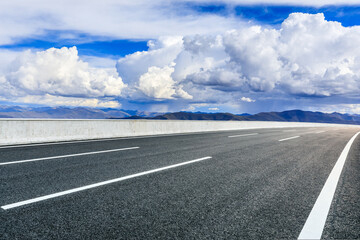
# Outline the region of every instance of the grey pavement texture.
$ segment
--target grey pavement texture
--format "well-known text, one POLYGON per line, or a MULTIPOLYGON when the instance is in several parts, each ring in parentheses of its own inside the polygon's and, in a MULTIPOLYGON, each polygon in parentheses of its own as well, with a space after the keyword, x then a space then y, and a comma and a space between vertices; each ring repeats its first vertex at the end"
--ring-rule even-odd
POLYGON ((358 138, 353 144, 348 156, 347 162, 343 169, 342 176, 339 181, 328 217, 324 232, 322 238, 327 239, 360 239, 360 139, 358 138))
MULTIPOLYGON (((0 209, 0 239, 296 239, 300 232, 324 184, 336 161, 348 141, 360 129, 332 128, 300 128, 290 132, 285 129, 273 129, 230 131, 145 138, 123 139, 107 141, 0 149, 0 162, 11 161, 139 146, 139 149, 18 164, 0 166, 0 206, 4 205, 153 169, 212 155, 211 159, 63 196, 7 210, 0 209), (256 133, 260 134, 228 139, 229 135, 256 133), (301 137, 281 142, 277 140, 297 135, 301 137), (315 133, 322 130, 327 132, 315 133)), ((324 239, 341 237, 359 238, 359 154, 360 140, 356 139, 344 168, 323 235, 324 239)))

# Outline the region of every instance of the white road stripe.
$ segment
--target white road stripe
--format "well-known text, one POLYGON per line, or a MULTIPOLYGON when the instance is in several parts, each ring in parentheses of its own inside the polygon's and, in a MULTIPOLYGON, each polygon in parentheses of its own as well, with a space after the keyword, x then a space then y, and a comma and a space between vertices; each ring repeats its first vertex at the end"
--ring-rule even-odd
POLYGON ((281 132, 293 132, 298 131, 296 129, 293 129, 289 130, 284 130, 281 132))
POLYGON ((293 139, 301 137, 299 136, 294 136, 292 137, 291 137, 283 139, 277 140, 280 142, 293 139))
POLYGON ((301 133, 301 135, 312 134, 316 133, 312 131, 311 132, 307 132, 301 133))
POLYGON ((73 157, 80 156, 96 154, 113 152, 120 151, 137 149, 140 147, 128 147, 130 148, 125 148, 108 150, 91 152, 81 153, 77 154, 73 154, 57 156, 48 157, 31 159, 25 160, 21 160, 8 162, 4 162, 0 163, 0 167, 2 165, 6 165, 23 163, 30 162, 47 160, 63 158, 69 157, 73 157))
POLYGON ((327 131, 316 131, 318 132, 310 131, 312 132, 307 132, 301 133, 301 135, 312 134, 317 134, 322 133, 327 131))
POLYGON ((46 200, 81 191, 102 186, 113 183, 123 181, 129 179, 134 178, 153 173, 162 171, 173 168, 205 160, 207 160, 213 158, 209 156, 207 157, 201 158, 185 162, 164 167, 151 170, 134 174, 114 179, 101 182, 89 185, 60 192, 31 199, 15 203, 2 206, 0 207, 5 210, 29 204, 46 200))
POLYGON ((327 217, 334 195, 338 182, 348 154, 352 144, 357 136, 360 134, 360 131, 352 137, 346 145, 338 159, 328 178, 319 195, 308 217, 298 238, 299 239, 320 239, 326 222, 327 217))
POLYGON ((245 134, 239 135, 227 136, 230 138, 240 137, 247 136, 257 135, 259 133, 251 133, 249 134, 245 134))

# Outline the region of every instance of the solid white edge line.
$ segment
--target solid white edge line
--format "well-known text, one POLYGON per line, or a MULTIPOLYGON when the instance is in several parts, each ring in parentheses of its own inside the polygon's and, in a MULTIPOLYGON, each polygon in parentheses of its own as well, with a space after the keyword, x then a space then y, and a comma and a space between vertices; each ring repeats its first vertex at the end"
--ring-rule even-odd
POLYGON ((15 203, 2 206, 1 207, 2 209, 7 210, 13 208, 18 207, 29 204, 42 201, 49 199, 58 197, 81 191, 113 183, 123 181, 129 179, 134 178, 153 173, 162 171, 173 168, 201 161, 211 159, 212 157, 210 156, 209 156, 197 159, 168 166, 151 170, 134 174, 114 179, 101 182, 89 185, 60 192, 35 198, 15 203))
POLYGON ((120 151, 137 149, 140 147, 128 147, 130 148, 126 148, 107 150, 99 151, 82 153, 65 155, 48 157, 31 159, 25 160, 12 161, 8 162, 4 162, 0 163, 0 166, 5 165, 16 164, 29 162, 40 161, 55 159, 70 157, 82 156, 87 155, 97 154, 113 152, 120 151))
POLYGON ((249 134, 236 135, 228 136, 230 138, 240 137, 247 136, 257 135, 259 133, 251 133, 249 134))
POLYGON ((303 227, 298 239, 321 239, 322 234, 331 205, 338 182, 348 154, 350 150, 351 146, 356 138, 360 133, 358 131, 349 141, 346 145, 339 157, 336 163, 326 181, 303 227))
POLYGON ((293 139, 301 137, 299 136, 294 136, 292 137, 291 137, 283 139, 277 140, 280 142, 293 139))

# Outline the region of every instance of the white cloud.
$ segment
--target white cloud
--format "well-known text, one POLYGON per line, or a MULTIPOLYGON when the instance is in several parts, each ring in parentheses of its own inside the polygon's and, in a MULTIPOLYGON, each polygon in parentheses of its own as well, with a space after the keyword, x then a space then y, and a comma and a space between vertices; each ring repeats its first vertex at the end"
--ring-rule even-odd
MULTIPOLYGON (((20 8, 29 7, 29 11, 19 18, 17 23, 26 26, 24 19, 35 21, 34 16, 52 19, 48 24, 61 23, 57 28, 66 29, 74 22, 74 28, 97 34, 119 37, 124 36, 153 36, 155 40, 149 41, 149 50, 128 55, 118 60, 116 64, 117 75, 109 68, 112 60, 101 64, 103 59, 89 57, 80 60, 75 48, 50 49, 38 52, 27 52, 21 55, 8 66, 4 67, 6 61, 2 60, 0 68, 0 95, 7 98, 18 99, 33 96, 52 96, 70 98, 97 99, 111 102, 115 97, 121 97, 131 101, 155 102, 164 109, 177 101, 181 101, 181 107, 197 107, 193 104, 204 103, 217 106, 233 106, 235 102, 240 105, 250 105, 238 103, 239 98, 245 101, 256 99, 256 103, 251 104, 253 108, 267 110, 267 102, 277 99, 277 104, 287 104, 288 99, 300 98, 304 99, 341 97, 351 103, 351 99, 359 97, 360 87, 360 27, 344 27, 338 22, 325 21, 323 14, 309 14, 295 13, 290 15, 279 28, 243 25, 238 29, 232 20, 204 14, 197 16, 186 15, 182 16, 175 15, 169 19, 170 12, 162 15, 165 8, 155 9, 153 18, 148 14, 141 15, 140 19, 135 19, 138 14, 154 10, 154 4, 162 7, 165 2, 153 2, 142 9, 136 8, 141 1, 118 3, 120 2, 108 0, 104 6, 94 1, 89 2, 89 10, 75 15, 75 10, 84 6, 78 2, 65 12, 65 5, 59 3, 38 5, 43 2, 39 0, 34 4, 24 3, 20 8), (101 19, 96 23, 84 22, 93 13, 90 19, 101 19), (96 18, 97 14, 106 11, 110 13, 102 18, 96 18), (126 23, 134 19, 134 24, 124 24, 121 20, 128 16, 126 23), (133 8, 134 17, 128 15, 132 12, 121 13, 133 8), (64 9, 64 15, 59 15, 59 9, 64 9), (174 25, 183 19, 182 24, 174 25), (213 22, 214 28, 208 28, 213 22), (138 33, 140 28, 145 33, 138 33), (93 6, 99 7, 94 11, 93 6), (115 10, 119 11, 115 17, 115 10)), ((22 12, 9 2, 3 1, 0 5, 0 28, 2 16, 14 16, 22 12), (4 8, 9 10, 5 15, 4 8)), ((0 44, 6 38, 12 42, 17 35, 16 25, 9 24, 9 28, 14 29, 15 33, 0 33, 0 44)), ((17 54, 1 50, 0 54, 14 58, 17 54)), ((44 22, 35 29, 28 30, 34 32, 46 27, 44 22)))
POLYGON ((342 27, 340 23, 334 22, 326 21, 323 14, 309 15, 311 14, 292 14, 283 22, 282 27, 278 50, 279 56, 283 58, 282 79, 282 83, 291 93, 320 96, 328 96, 356 92, 359 87, 359 81, 360 72, 357 67, 360 63, 360 49, 355 42, 360 38, 360 27, 342 27))
POLYGON ((5 49, 0 49, 0 74, 6 71, 8 71, 7 70, 9 63, 10 63, 15 60, 18 56, 22 54, 22 52, 17 51, 13 51, 5 49))
POLYGON ((240 74, 241 77, 244 78, 249 88, 255 91, 269 91, 274 89, 275 85, 280 79, 281 62, 277 53, 276 49, 279 32, 273 29, 264 29, 259 26, 253 26, 255 27, 245 28, 241 30, 228 32, 224 37, 224 43, 227 54, 230 56, 230 63, 233 63, 236 67, 235 71, 240 74))
POLYGON ((133 83, 139 79, 141 75, 148 71, 149 67, 157 67, 162 68, 170 65, 182 50, 183 46, 183 42, 182 37, 176 36, 170 37, 161 37, 156 41, 149 41, 149 51, 138 52, 128 55, 123 58, 119 59, 116 65, 119 74, 125 82, 130 84, 133 83))
POLYGON ((208 110, 215 111, 221 110, 219 108, 215 107, 213 108, 208 108, 208 110))
POLYGON ((4 76, 11 85, 31 95, 39 95, 48 94, 64 96, 104 97, 109 96, 120 96, 122 90, 125 86, 120 78, 109 74, 106 70, 89 67, 87 63, 79 59, 76 47, 68 48, 65 47, 60 49, 51 48, 45 51, 35 52, 27 51, 18 58, 11 64, 11 70, 4 76))
MULTIPOLYGON (((196 35, 165 41, 166 37, 150 42, 151 50, 129 55, 119 60, 117 64, 118 73, 132 85, 139 86, 140 75, 144 84, 148 86, 154 81, 152 90, 143 88, 143 92, 150 98, 163 98, 170 99, 181 95, 175 93, 176 89, 182 89, 193 98, 191 102, 201 102, 221 104, 233 104, 238 99, 248 102, 256 101, 265 111, 267 106, 263 101, 278 98, 286 105, 287 99, 298 97, 307 98, 318 97, 357 96, 360 91, 360 48, 357 44, 360 40, 360 27, 344 27, 338 22, 325 21, 323 14, 312 14, 293 13, 284 21, 279 29, 267 28, 259 26, 244 27, 237 30, 232 30, 216 35, 196 35), (160 91, 160 82, 166 85, 164 92, 160 91), (251 97, 243 97, 243 93, 251 97)), ((130 95, 136 98, 136 94, 130 95)))
POLYGON ((140 89, 143 93, 149 97, 157 99, 172 99, 177 98, 192 99, 192 97, 181 88, 181 85, 175 86, 175 83, 171 76, 174 71, 174 67, 165 66, 164 68, 160 68, 155 66, 149 68, 147 72, 140 76, 139 81, 138 89, 140 89))
POLYGON ((254 102, 256 101, 250 98, 244 97, 243 98, 242 96, 241 101, 252 103, 250 102, 254 102))
POLYGON ((88 63, 79 59, 76 47, 68 48, 65 47, 60 49, 51 48, 45 51, 33 52, 29 50, 19 54, 15 60, 2 69, 2 77, 0 74, 0 82, 2 86, 0 89, 0 94, 2 98, 17 102, 21 101, 42 104, 50 104, 52 99, 57 106, 63 103, 69 106, 119 106, 119 104, 109 100, 100 100, 102 99, 118 97, 122 96, 122 91, 126 86, 118 76, 114 70, 90 67, 88 63))
MULTIPOLYGON (((186 14, 186 9, 180 10, 185 7, 183 1, 175 1, 171 2, 163 0, 155 0, 151 1, 141 0, 129 1, 107 0, 100 1, 90 0, 70 0, 54 1, 50 2, 46 0, 14 0, 12 1, 0 1, 0 40, 0 44, 9 44, 20 38, 42 35, 48 29, 55 30, 74 31, 99 36, 121 39, 151 39, 169 35, 189 35, 197 33, 202 34, 221 32, 225 29, 237 27, 241 24, 238 20, 233 17, 218 16, 209 14, 192 14, 192 12, 186 14)), ((71 35, 65 33, 64 37, 72 37, 67 35, 71 35)))

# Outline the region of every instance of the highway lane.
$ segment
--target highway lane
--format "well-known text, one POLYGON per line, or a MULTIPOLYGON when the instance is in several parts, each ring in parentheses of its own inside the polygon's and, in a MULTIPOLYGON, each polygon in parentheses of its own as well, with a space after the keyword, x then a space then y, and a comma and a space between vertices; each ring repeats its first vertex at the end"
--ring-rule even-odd
MULTIPOLYGON (((3 149, 1 161, 4 162, 50 156, 55 156, 74 153, 115 149, 127 147, 140 146, 138 150, 109 153, 105 155, 94 155, 39 162, 25 163, 18 165, 12 165, 0 168, 1 181, 12 194, 7 195, 7 201, 14 202, 33 197, 34 193, 38 195, 49 194, 49 189, 53 189, 52 192, 57 192, 84 185, 115 178, 168 165, 219 153, 231 151, 239 151, 247 147, 250 151, 257 145, 263 143, 272 145, 275 140, 287 136, 288 132, 269 130, 263 130, 261 137, 256 138, 249 136, 245 138, 229 139, 232 134, 227 132, 207 134, 201 134, 174 136, 157 138, 129 139, 117 141, 109 141, 101 144, 93 142, 60 146, 44 146, 32 148, 27 147, 23 152, 15 149, 3 149), (48 186, 39 188, 38 186, 48 186)), ((310 132, 303 128, 300 133, 310 132)))
MULTIPOLYGON (((87 142, 18 148, 0 148, 1 162, 11 161, 132 147, 137 146, 139 149, 50 160, 1 166, 0 205, 4 205, 157 168, 208 156, 213 157, 208 160, 60 197, 4 211, 0 210, 1 222, 0 233, 6 238, 22 237, 47 239, 52 238, 103 238, 207 238, 296 238, 300 232, 313 205, 332 168, 345 145, 358 129, 303 128, 299 129, 273 129, 232 131, 146 138, 122 139, 111 141, 87 142), (279 142, 278 140, 299 136, 300 137, 279 142)), ((335 236, 333 230, 328 223, 323 236, 335 236)), ((349 231, 353 232, 359 227, 357 222, 349 231)), ((340 214, 335 212, 334 219, 340 214)), ((351 210, 353 206, 346 206, 351 210)))

